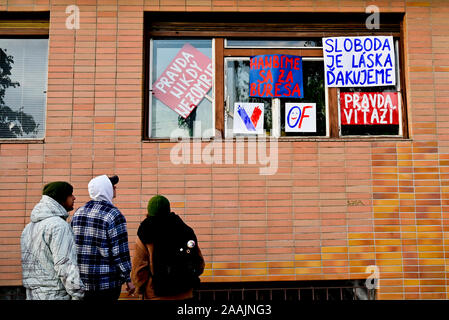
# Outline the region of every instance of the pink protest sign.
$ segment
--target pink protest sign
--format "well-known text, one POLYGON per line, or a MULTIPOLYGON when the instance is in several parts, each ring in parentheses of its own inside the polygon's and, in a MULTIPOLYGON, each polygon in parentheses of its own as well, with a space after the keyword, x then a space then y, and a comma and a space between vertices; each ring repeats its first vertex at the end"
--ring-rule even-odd
POLYGON ((344 92, 340 94, 340 109, 341 125, 395 125, 399 124, 398 101, 398 94, 395 92, 344 92))
POLYGON ((153 95, 184 118, 187 118, 193 110, 202 100, 206 95, 212 86, 212 62, 210 58, 189 44, 185 44, 153 85, 153 95))

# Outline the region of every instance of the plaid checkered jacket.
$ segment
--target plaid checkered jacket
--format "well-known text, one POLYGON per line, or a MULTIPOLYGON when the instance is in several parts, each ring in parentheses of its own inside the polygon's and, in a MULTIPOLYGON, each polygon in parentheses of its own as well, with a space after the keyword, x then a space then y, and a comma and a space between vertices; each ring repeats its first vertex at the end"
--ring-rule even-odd
POLYGON ((77 258, 82 280, 86 287, 86 291, 93 291, 111 289, 119 287, 125 282, 130 281, 131 264, 128 243, 128 238, 126 222, 125 218, 119 210, 111 203, 107 201, 95 201, 91 200, 76 211, 71 222, 75 238, 77 253, 77 258))

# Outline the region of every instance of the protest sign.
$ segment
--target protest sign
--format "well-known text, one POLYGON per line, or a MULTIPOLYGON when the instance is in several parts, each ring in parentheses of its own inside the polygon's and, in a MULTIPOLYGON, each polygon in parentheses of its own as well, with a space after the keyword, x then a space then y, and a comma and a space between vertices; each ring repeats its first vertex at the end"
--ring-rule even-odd
POLYGON ((316 132, 316 103, 285 103, 285 132, 316 132))
POLYGON ((243 134, 263 134, 264 118, 264 103, 241 103, 237 102, 234 106, 233 129, 234 134, 238 133, 243 134))
POLYGON ((399 117, 398 94, 395 92, 383 92, 379 93, 365 92, 345 92, 340 94, 340 117, 342 125, 395 125, 399 124, 399 117))
POLYGON ((324 58, 326 83, 328 87, 361 87, 384 86, 394 86, 396 83, 394 44, 392 36, 369 36, 367 37, 339 37, 323 38, 323 54, 324 58))
POLYGON ((303 98, 303 77, 302 58, 298 56, 278 54, 272 54, 270 55, 260 55, 251 57, 250 64, 250 97, 256 97, 279 98, 287 97, 292 98, 303 98))
POLYGON ((183 117, 187 118, 193 110, 204 98, 212 86, 212 62, 210 58, 189 44, 185 44, 153 85, 153 92, 154 96, 183 117))

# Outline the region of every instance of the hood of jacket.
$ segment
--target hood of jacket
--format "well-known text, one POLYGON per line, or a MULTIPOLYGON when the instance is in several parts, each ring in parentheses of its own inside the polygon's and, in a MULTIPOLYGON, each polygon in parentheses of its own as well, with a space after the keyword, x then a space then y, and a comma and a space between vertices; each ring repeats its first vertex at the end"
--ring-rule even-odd
POLYGON ((112 203, 113 195, 113 186, 110 180, 106 175, 101 175, 103 176, 98 176, 94 178, 89 182, 88 187, 89 195, 93 201, 101 201, 103 200, 112 203))
POLYGON ((154 243, 154 240, 160 237, 167 234, 176 235, 185 228, 185 224, 181 218, 177 215, 172 212, 162 216, 149 216, 144 220, 141 223, 138 229, 137 235, 142 242, 146 244, 150 243, 154 243))
POLYGON ((65 220, 66 220, 69 214, 65 208, 55 200, 47 195, 43 195, 40 201, 33 209, 31 213, 31 222, 38 222, 51 217, 59 216, 65 220))

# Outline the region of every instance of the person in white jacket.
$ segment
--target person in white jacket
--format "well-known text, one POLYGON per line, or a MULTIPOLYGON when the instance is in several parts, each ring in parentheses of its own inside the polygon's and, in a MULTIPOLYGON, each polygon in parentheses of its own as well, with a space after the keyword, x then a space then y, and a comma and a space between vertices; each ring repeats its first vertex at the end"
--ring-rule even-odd
POLYGON ((69 211, 73 210, 74 201, 73 188, 69 183, 59 181, 47 184, 43 189, 43 194, 40 201, 31 212, 31 221, 24 229, 21 236, 21 244, 22 266, 23 285, 26 289, 26 300, 79 300, 83 298, 85 287, 80 277, 78 265, 73 231, 66 220, 69 215, 69 211))

